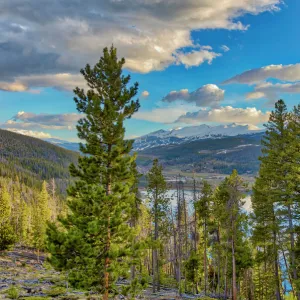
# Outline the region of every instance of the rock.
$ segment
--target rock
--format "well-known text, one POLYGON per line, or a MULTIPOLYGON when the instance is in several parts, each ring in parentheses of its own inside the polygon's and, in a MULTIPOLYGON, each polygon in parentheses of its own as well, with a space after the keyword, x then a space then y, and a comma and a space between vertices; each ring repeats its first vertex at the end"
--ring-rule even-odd
POLYGON ((1 284, 0 287, 0 291, 9 287, 9 285, 7 284, 1 284))

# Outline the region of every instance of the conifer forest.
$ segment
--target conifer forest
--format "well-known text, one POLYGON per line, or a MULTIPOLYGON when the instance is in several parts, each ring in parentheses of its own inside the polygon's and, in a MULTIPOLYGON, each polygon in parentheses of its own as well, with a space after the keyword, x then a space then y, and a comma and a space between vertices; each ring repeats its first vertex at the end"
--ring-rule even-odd
MULTIPOLYGON (((208 181, 197 176, 184 176, 178 172, 171 181, 166 177, 163 162, 155 158, 147 171, 141 173, 136 161, 140 153, 133 151, 134 140, 125 138, 125 122, 139 111, 141 104, 137 97, 139 85, 123 69, 126 59, 118 57, 117 49, 113 46, 104 49, 100 59, 94 66, 88 64, 80 71, 88 88, 78 87, 74 89, 74 104, 81 117, 77 125, 78 136, 81 141, 79 154, 56 147, 40 142, 28 149, 27 160, 22 160, 19 154, 12 157, 1 152, 0 163, 0 261, 19 251, 27 251, 32 254, 31 260, 37 265, 63 277, 62 294, 40 292, 39 296, 25 297, 22 285, 5 281, 5 267, 0 270, 0 293, 3 299, 84 299, 187 299, 276 300, 300 300, 300 104, 288 109, 284 100, 277 101, 271 112, 262 137, 258 171, 253 182, 249 182, 234 169, 219 182, 208 181), (68 291, 78 291, 71 295, 68 291)), ((15 153, 25 145, 25 140, 15 147, 15 153)), ((9 144, 1 139, 1 146, 9 144)))

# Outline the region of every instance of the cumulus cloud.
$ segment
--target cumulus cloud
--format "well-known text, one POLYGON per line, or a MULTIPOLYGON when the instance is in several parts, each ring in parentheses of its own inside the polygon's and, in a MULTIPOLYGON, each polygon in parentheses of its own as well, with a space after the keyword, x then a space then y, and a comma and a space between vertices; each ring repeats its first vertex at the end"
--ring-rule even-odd
POLYGON ((145 91, 142 92, 142 97, 146 98, 151 94, 149 92, 145 90, 145 91))
POLYGON ((202 109, 196 112, 188 112, 185 114, 180 116, 176 121, 178 123, 182 123, 193 124, 205 122, 230 123, 233 122, 243 124, 247 123, 252 124, 259 124, 268 121, 269 116, 270 112, 263 113, 262 111, 254 107, 240 108, 236 108, 229 106, 224 107, 211 109, 202 109))
POLYGON ((295 64, 285 65, 271 65, 260 68, 254 69, 249 70, 233 77, 225 81, 224 80, 224 84, 237 83, 250 84, 254 84, 272 78, 284 81, 289 81, 294 82, 300 80, 300 63, 295 64))
POLYGON ((20 134, 29 136, 41 139, 50 138, 52 138, 51 134, 43 132, 29 130, 25 130, 14 128, 8 128, 7 130, 20 134))
POLYGON ((45 129, 58 130, 66 129, 71 130, 75 129, 75 125, 82 116, 82 115, 74 113, 64 114, 36 114, 29 112, 20 111, 14 116, 9 120, 1 125, 2 128, 9 129, 16 129, 20 130, 24 129, 29 130, 45 129))
POLYGON ((228 46, 224 45, 223 45, 220 47, 224 52, 228 52, 230 49, 228 46))
POLYGON ((224 99, 224 95, 225 91, 221 89, 215 84, 207 84, 190 93, 187 89, 183 89, 179 91, 172 91, 163 98, 163 102, 170 102, 168 103, 174 102, 178 100, 182 100, 189 103, 195 103, 199 107, 215 107, 219 106, 221 101, 224 99))
POLYGON ((162 70, 173 64, 182 64, 187 67, 196 66, 206 61, 209 63, 220 54, 213 52, 211 48, 199 48, 191 36, 192 30, 211 29, 246 30, 248 26, 238 21, 239 16, 250 13, 255 15, 265 11, 277 11, 282 0, 239 0, 228 0, 220 5, 218 1, 196 0, 175 0, 171 1, 159 0, 155 1, 143 0, 121 1, 94 0, 78 1, 69 6, 68 1, 38 0, 11 0, 0 2, 1 19, 0 24, 1 35, 0 42, 0 78, 2 89, 22 91, 22 87, 13 84, 24 84, 27 90, 37 85, 42 87, 48 84, 57 87, 71 89, 70 85, 66 85, 62 79, 58 84, 49 80, 48 76, 55 74, 77 74, 78 70, 88 62, 92 64, 96 62, 103 47, 113 44, 117 47, 120 55, 126 58, 126 66, 129 70, 145 73, 155 70, 162 70), (27 78, 33 76, 42 75, 43 82, 27 78), (10 84, 4 88, 4 82, 10 84), (192 49, 189 53, 185 49, 192 49))

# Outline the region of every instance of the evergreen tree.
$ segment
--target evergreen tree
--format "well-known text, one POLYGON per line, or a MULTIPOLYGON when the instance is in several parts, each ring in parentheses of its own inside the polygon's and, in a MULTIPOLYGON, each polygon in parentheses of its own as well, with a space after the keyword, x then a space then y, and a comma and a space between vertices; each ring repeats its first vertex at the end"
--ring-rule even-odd
POLYGON ((110 293, 118 293, 113 283, 121 276, 127 276, 129 267, 126 262, 132 248, 132 241, 134 237, 134 230, 130 225, 135 199, 135 194, 131 188, 136 180, 131 167, 136 157, 130 155, 133 141, 125 140, 124 121, 132 116, 139 108, 139 102, 131 99, 136 96, 138 89, 137 82, 133 87, 127 88, 131 76, 122 75, 122 68, 125 62, 124 58, 117 60, 117 51, 113 46, 110 49, 105 48, 99 61, 93 68, 88 65, 81 71, 89 87, 88 91, 78 88, 74 90, 76 95, 75 100, 79 112, 84 114, 77 127, 79 139, 85 140, 85 145, 81 144, 80 149, 84 156, 79 157, 78 168, 71 164, 70 171, 72 176, 77 178, 76 183, 67 190, 71 199, 68 203, 70 213, 64 218, 60 219, 63 230, 52 224, 48 232, 49 241, 48 248, 51 254, 51 263, 58 269, 69 270, 69 280, 76 286, 92 287, 102 290, 104 300, 108 299, 110 293))
MULTIPOLYGON (((237 260, 239 244, 243 239, 241 236, 243 232, 243 228, 242 227, 243 223, 242 221, 244 217, 241 208, 243 204, 244 192, 247 186, 243 180, 238 174, 235 169, 230 176, 226 177, 217 190, 215 196, 218 200, 219 206, 222 212, 221 215, 221 226, 226 229, 226 238, 227 242, 225 246, 229 250, 230 248, 231 264, 232 300, 238 300, 238 287, 237 289, 238 275, 237 260)), ((226 270, 224 275, 226 281, 228 264, 227 266, 228 258, 226 254, 226 261, 225 266, 226 270)), ((225 283, 225 297, 227 292, 227 283, 225 283)))
POLYGON ((25 246, 29 246, 31 242, 32 238, 31 215, 31 210, 29 205, 22 199, 20 204, 20 208, 21 214, 20 213, 19 231, 18 236, 19 234, 19 240, 21 244, 25 246))
POLYGON ((11 201, 10 196, 5 186, 2 186, 0 198, 0 251, 8 249, 15 243, 16 239, 11 221, 11 201))
MULTIPOLYGON (((278 244, 284 257, 288 249, 289 257, 289 264, 285 258, 287 273, 294 289, 298 280, 298 274, 296 268, 296 261, 295 244, 296 240, 295 231, 295 226, 297 222, 299 211, 299 115, 297 119, 297 108, 295 108, 293 113, 289 113, 283 100, 278 100, 275 105, 275 109, 270 116, 269 121, 266 125, 267 130, 262 141, 263 148, 262 152, 260 172, 255 184, 254 195, 255 208, 256 228, 263 228, 266 224, 271 226, 274 264, 274 276, 276 283, 276 299, 281 299, 280 290, 280 274, 278 258, 279 252, 278 244), (284 241, 288 241, 287 249, 283 248, 285 245, 284 241)), ((298 289, 295 294, 300 300, 300 292, 298 289)), ((263 230, 267 230, 266 226, 263 230)), ((269 237, 266 234, 265 238, 269 237)))
POLYGON ((45 181, 44 180, 42 187, 42 189, 35 205, 33 209, 33 243, 34 247, 37 249, 38 259, 39 262, 39 255, 41 249, 42 251, 45 247, 46 237, 47 222, 50 221, 51 212, 49 208, 49 195, 47 191, 47 185, 45 181))
POLYGON ((162 167, 163 166, 159 165, 157 158, 153 161, 153 165, 147 175, 147 179, 148 183, 147 188, 148 196, 150 201, 151 209, 151 213, 154 225, 153 242, 152 250, 153 260, 153 292, 160 290, 160 261, 159 252, 160 234, 165 228, 164 226, 167 220, 167 215, 169 211, 169 200, 166 194, 167 192, 167 184, 165 179, 162 173, 162 167))
POLYGON ((208 245, 208 229, 210 214, 210 208, 212 200, 213 192, 211 187, 208 182, 204 181, 200 199, 197 203, 196 207, 200 221, 203 229, 203 247, 204 251, 203 255, 204 261, 203 259, 204 275, 204 289, 205 295, 207 294, 208 278, 208 265, 207 267, 208 255, 207 251, 208 245))

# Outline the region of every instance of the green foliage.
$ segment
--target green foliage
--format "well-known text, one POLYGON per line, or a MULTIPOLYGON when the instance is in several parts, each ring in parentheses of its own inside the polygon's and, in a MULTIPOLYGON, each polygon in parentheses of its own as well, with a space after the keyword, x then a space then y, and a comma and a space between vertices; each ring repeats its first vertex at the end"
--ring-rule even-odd
POLYGON ((49 196, 47 190, 46 182, 44 180, 42 187, 42 189, 38 198, 38 200, 33 209, 33 244, 36 249, 44 249, 45 245, 46 233, 47 223, 50 219, 49 200, 49 196))
POLYGON ((199 271, 201 263, 200 262, 200 258, 198 254, 193 251, 186 262, 185 263, 186 276, 186 280, 190 281, 190 282, 195 284, 196 283, 199 281, 199 271))
POLYGON ((263 145, 260 170, 253 189, 253 195, 252 200, 254 212, 253 217, 254 223, 253 240, 254 244, 257 248, 256 258, 258 289, 259 293, 262 293, 262 299, 268 299, 269 295, 280 294, 282 276, 285 276, 294 287, 298 294, 297 298, 300 298, 300 289, 298 285, 298 279, 300 274, 296 267, 299 260, 296 245, 296 225, 299 221, 299 201, 300 171, 299 166, 300 150, 299 146, 300 142, 300 127, 299 106, 294 108, 293 112, 288 112, 285 104, 283 100, 278 100, 275 105, 275 110, 271 113, 269 121, 266 125, 267 130, 262 142, 263 145), (279 264, 279 258, 282 252, 286 252, 289 259, 285 259, 285 270, 283 270, 279 264), (260 270, 263 270, 263 275, 260 274, 260 270))
POLYGON ((8 298, 11 299, 18 299, 19 297, 19 291, 15 286, 11 286, 6 292, 8 298))
POLYGON ((50 289, 45 291, 44 293, 48 295, 48 296, 55 297, 66 294, 66 288, 62 287, 59 287, 55 286, 57 287, 53 287, 50 289))
POLYGON ((83 116, 77 127, 79 137, 87 142, 79 148, 84 155, 78 159, 78 168, 71 164, 70 171, 71 175, 77 179, 74 185, 70 186, 68 193, 71 199, 68 203, 69 211, 66 217, 60 218, 60 226, 53 224, 49 226, 48 235, 48 249, 51 254, 50 262, 59 270, 69 270, 69 280, 75 287, 95 288, 103 293, 108 300, 108 293, 115 293, 114 283, 120 275, 128 274, 128 262, 134 237, 134 231, 129 222, 132 216, 132 210, 135 206, 135 195, 133 187, 136 179, 131 169, 136 157, 130 155, 133 142, 124 139, 125 130, 123 124, 125 120, 130 118, 139 108, 139 102, 131 99, 137 95, 138 85, 127 88, 131 76, 122 75, 122 69, 125 59, 118 60, 116 50, 113 46, 110 50, 105 48, 99 61, 92 69, 89 64, 81 72, 90 87, 88 91, 78 88, 74 89, 77 109, 83 116))
POLYGON ((12 224, 11 223, 11 201, 10 196, 5 186, 2 186, 0 197, 0 250, 6 250, 10 248, 16 241, 16 237, 14 233, 12 224))

